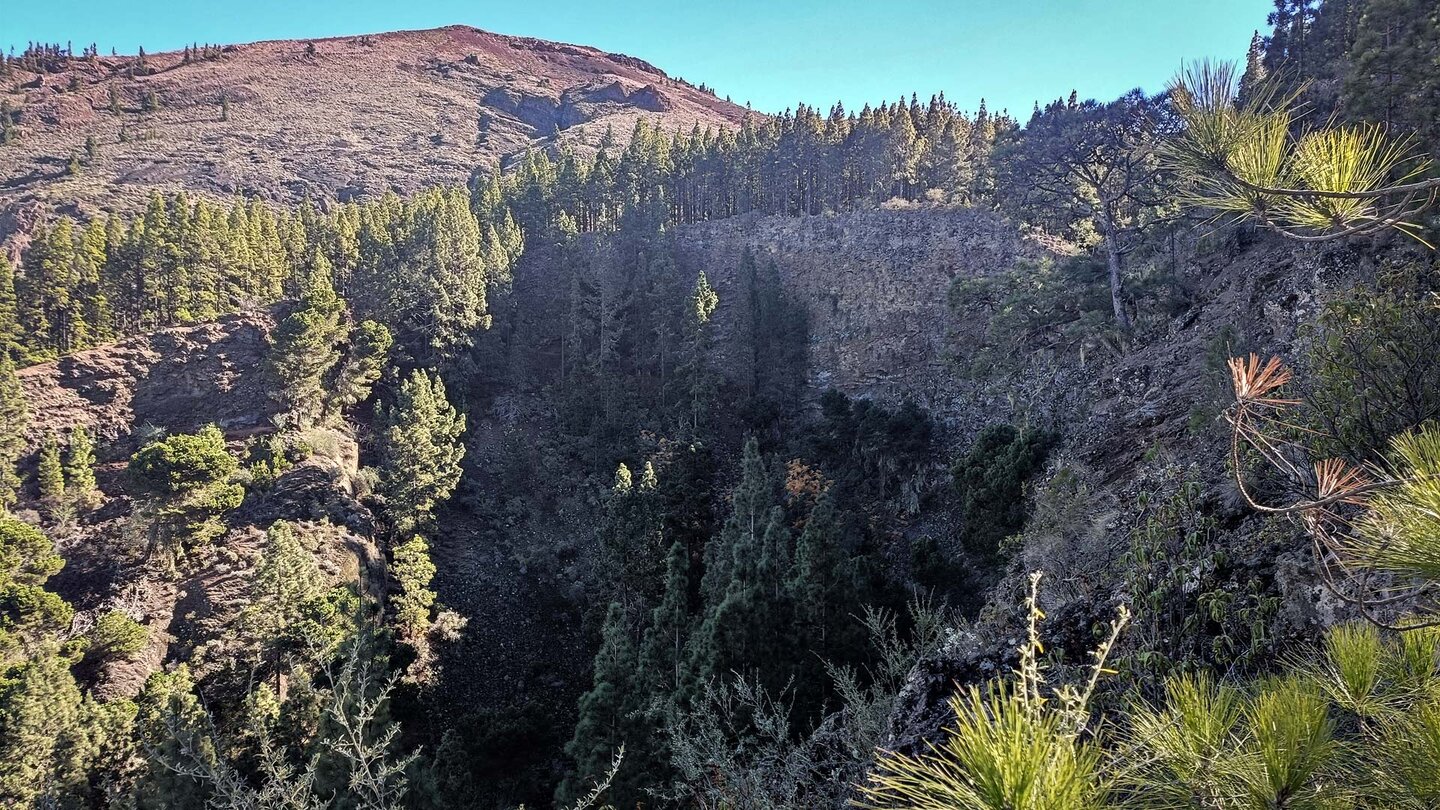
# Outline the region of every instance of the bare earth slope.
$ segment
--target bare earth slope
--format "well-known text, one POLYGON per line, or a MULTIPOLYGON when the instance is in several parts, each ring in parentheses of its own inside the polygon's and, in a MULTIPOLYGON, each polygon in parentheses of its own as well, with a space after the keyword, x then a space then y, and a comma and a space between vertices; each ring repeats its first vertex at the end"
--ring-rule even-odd
POLYGON ((19 92, 2 96, 20 111, 20 141, 0 149, 0 239, 23 229, 39 213, 56 210, 85 214, 135 206, 151 189, 185 189, 221 195, 241 193, 294 201, 306 194, 347 199, 465 181, 477 167, 491 167, 531 145, 559 140, 592 149, 609 128, 622 145, 641 116, 667 130, 736 126, 748 111, 687 84, 640 60, 587 47, 499 35, 460 25, 438 29, 308 41, 274 41, 225 47, 218 58, 185 61, 183 53, 149 54, 144 62, 151 75, 132 76, 135 57, 77 58, 55 73, 15 73, 19 92), (76 176, 66 174, 70 155, 84 156, 87 136, 95 136, 100 156, 76 176), (153 90, 160 109, 146 111, 146 99, 153 90), (118 96, 120 112, 111 112, 111 87, 118 96), (228 120, 222 120, 222 97, 229 100, 228 120))

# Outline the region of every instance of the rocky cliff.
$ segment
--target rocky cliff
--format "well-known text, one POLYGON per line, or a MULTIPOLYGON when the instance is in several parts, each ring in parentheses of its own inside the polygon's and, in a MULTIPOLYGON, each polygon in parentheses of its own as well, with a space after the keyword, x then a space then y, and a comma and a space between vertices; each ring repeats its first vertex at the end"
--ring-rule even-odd
POLYGON ((192 432, 212 422, 233 435, 269 428, 275 409, 263 363, 273 319, 265 313, 226 316, 215 322, 163 330, 22 369, 20 375, 32 413, 31 436, 85 427, 118 455, 135 450, 135 432, 192 432))
POLYGON ((967 209, 872 210, 851 215, 786 218, 749 215, 681 227, 675 241, 678 263, 690 278, 703 269, 721 296, 716 318, 721 337, 718 350, 723 362, 731 348, 722 335, 738 330, 737 313, 742 309, 736 276, 744 249, 751 249, 759 262, 774 262, 784 291, 805 310, 808 322, 808 382, 813 395, 832 387, 847 394, 894 402, 909 397, 942 415, 957 416, 963 396, 972 388, 954 372, 953 355, 963 350, 974 321, 952 311, 946 298, 954 280, 991 276, 1010 268, 1018 259, 1038 259, 1050 253, 1041 243, 1023 237, 1014 225, 998 215, 967 209))

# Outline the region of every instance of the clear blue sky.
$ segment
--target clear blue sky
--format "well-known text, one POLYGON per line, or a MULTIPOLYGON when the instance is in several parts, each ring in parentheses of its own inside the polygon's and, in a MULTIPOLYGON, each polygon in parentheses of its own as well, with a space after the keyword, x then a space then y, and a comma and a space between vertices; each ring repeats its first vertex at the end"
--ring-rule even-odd
POLYGON ((96 41, 104 53, 179 49, 192 41, 230 43, 267 39, 320 37, 466 24, 501 33, 585 44, 646 59, 669 72, 770 113, 803 102, 826 108, 837 99, 852 107, 917 91, 923 98, 937 91, 971 109, 982 95, 994 111, 1005 107, 1024 121, 1036 100, 1043 102, 1077 90, 1082 97, 1111 98, 1137 85, 1156 92, 1185 58, 1242 58, 1253 30, 1263 27, 1270 0, 729 0, 355 0, 342 3, 305 0, 0 0, 0 46, 22 49, 27 41, 73 42, 75 49, 96 41))

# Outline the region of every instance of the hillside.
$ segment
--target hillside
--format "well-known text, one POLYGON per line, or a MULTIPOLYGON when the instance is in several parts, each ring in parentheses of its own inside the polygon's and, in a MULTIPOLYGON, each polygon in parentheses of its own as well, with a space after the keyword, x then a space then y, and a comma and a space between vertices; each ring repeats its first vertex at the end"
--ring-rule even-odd
POLYGON ((464 26, 308 41, 275 41, 226 46, 188 61, 185 52, 147 54, 142 61, 128 56, 70 60, 50 73, 17 71, 8 103, 19 110, 19 140, 0 154, 0 239, 42 211, 57 209, 83 215, 134 208, 150 191, 182 189, 218 195, 242 194, 277 201, 372 198, 390 190, 407 193, 438 184, 464 183, 477 168, 493 167, 532 145, 564 142, 588 152, 609 132, 623 146, 640 117, 666 130, 737 126, 748 111, 667 75, 644 61, 587 47, 498 35, 464 26), (84 156, 87 137, 95 137, 99 156, 76 177, 65 173, 71 154, 84 156), (159 109, 145 110, 152 92, 159 109))
POLYGON ((1426 808, 1440 807, 1440 631, 1440 495, 1440 227, 1432 211, 1440 180, 1403 176, 1404 127, 1428 138, 1423 122, 1365 111, 1434 89, 1426 70, 1374 86, 1377 53, 1422 65, 1440 22, 1421 0, 1282 1, 1244 67, 1201 63, 1160 96, 1059 97, 1022 122, 935 96, 758 117, 633 58, 465 28, 199 48, 122 58, 37 43, 0 62, 0 330, 0 807, 375 810, 933 808, 1426 808), (1334 114, 1309 130, 1300 111, 1334 114))

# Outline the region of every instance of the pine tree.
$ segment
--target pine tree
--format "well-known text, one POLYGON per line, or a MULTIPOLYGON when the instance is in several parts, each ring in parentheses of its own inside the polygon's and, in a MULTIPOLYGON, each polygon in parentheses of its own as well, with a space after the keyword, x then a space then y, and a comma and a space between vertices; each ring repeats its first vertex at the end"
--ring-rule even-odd
POLYGON ((742 479, 733 492, 731 514, 720 534, 705 547, 705 569, 701 585, 703 617, 687 651, 686 683, 693 685, 734 671, 749 674, 757 672, 765 686, 778 691, 784 684, 790 668, 783 660, 793 616, 785 581, 790 564, 791 541, 783 508, 778 503, 775 476, 767 469, 754 438, 749 439, 744 450, 742 479))
POLYGON ((721 532, 706 543, 704 554, 704 571, 702 579, 701 595, 705 605, 713 607, 721 602, 732 577, 736 546, 746 541, 758 548, 759 539, 757 534, 763 530, 763 525, 774 502, 776 485, 760 452, 758 441, 752 437, 744 445, 742 457, 742 478, 731 494, 731 512, 721 532))
POLYGON ((663 549, 660 517, 654 487, 637 486, 628 466, 621 462, 617 468, 614 483, 605 503, 605 517, 600 529, 601 557, 597 564, 598 574, 609 590, 606 599, 618 601, 629 613, 651 603, 659 594, 663 549))
POLYGON ((212 795, 210 785, 187 774, 178 773, 166 764, 185 763, 198 759, 214 766, 218 753, 213 739, 209 733, 211 723, 195 692, 195 681, 187 665, 182 664, 172 671, 160 671, 150 676, 136 701, 138 708, 135 725, 138 739, 149 741, 151 746, 136 785, 136 806, 142 810, 169 810, 173 808, 204 808, 212 795))
POLYGON ((1355 38, 1348 55, 1349 73, 1345 80, 1344 107, 1348 115, 1379 122, 1396 137, 1412 132, 1433 152, 1440 148, 1440 67, 1440 14, 1428 0, 1368 0, 1360 13, 1355 38))
POLYGON ((854 660, 857 652, 864 649, 863 633, 854 618, 860 598, 852 567, 844 549, 838 516, 831 495, 822 494, 811 511, 796 544, 794 559, 786 578, 787 603, 794 615, 793 636, 796 646, 809 652, 794 660, 796 705, 808 711, 820 706, 829 680, 824 670, 827 665, 840 665, 854 660))
POLYGON ((130 460, 128 472, 142 498, 134 518, 141 522, 149 538, 150 550, 162 550, 175 559, 185 547, 206 543, 221 535, 225 529, 219 517, 240 505, 244 497, 243 486, 228 481, 239 464, 227 450, 224 436, 215 425, 210 425, 195 434, 176 434, 142 447, 130 460))
POLYGON ((0 354, 7 355, 14 361, 22 350, 21 341, 22 336, 16 291, 14 268, 3 251, 0 251, 0 354))
POLYGON ((77 806, 84 798, 88 765, 92 753, 81 691, 70 671, 71 661, 53 641, 7 679, 7 687, 0 696, 0 750, 6 753, 0 760, 0 804, 18 807, 77 806))
POLYGON ((27 445, 26 435, 30 420, 30 416, 25 395, 8 352, 0 352, 0 519, 15 504, 20 483, 17 467, 27 445))
POLYGON ((37 477, 40 501, 52 512, 60 508, 65 499, 65 481, 58 442, 54 432, 47 432, 42 439, 38 460, 37 477))
POLYGON ((1242 105, 1264 84, 1268 76, 1264 61, 1264 40, 1257 30, 1253 35, 1247 54, 1245 70, 1240 79, 1239 95, 1238 99, 1242 105))
POLYGON ((351 331, 349 346, 332 387, 329 407, 333 412, 338 413, 359 404, 369 398, 373 384, 379 379, 384 370, 393 341, 390 331, 382 324, 367 319, 359 324, 351 331))
MULTIPOLYGON (((594 660, 592 688, 580 698, 578 719, 573 736, 564 749, 575 764, 556 793, 557 804, 569 804, 585 792, 588 780, 607 771, 616 752, 632 738, 636 729, 633 715, 637 708, 633 687, 636 662, 636 656, 627 619, 619 602, 610 604, 603 627, 601 646, 594 660)), ((622 772, 612 784, 610 798, 615 806, 630 806, 644 796, 637 789, 636 781, 644 776, 622 767, 622 772)))
POLYGON ((399 586, 398 590, 390 599, 400 637, 413 645, 420 646, 431 625, 431 620, 436 594, 430 587, 436 568, 430 557, 428 544, 424 538, 414 534, 410 539, 394 548, 392 564, 393 574, 399 586))
POLYGON ((690 590, 689 554, 682 543, 672 543, 666 562, 665 583, 662 599, 651 612, 650 622, 645 631, 639 655, 639 666, 636 677, 651 694, 667 701, 684 702, 680 693, 684 660, 684 651, 691 623, 688 606, 690 590))
POLYGON ((381 435, 381 481, 387 507, 398 532, 403 535, 428 523, 437 504, 447 498, 458 483, 465 449, 460 439, 465 429, 465 418, 447 401, 445 386, 440 375, 417 369, 401 386, 396 403, 384 411, 385 429, 381 435))
POLYGON ((719 304, 719 298, 703 271, 697 277, 685 324, 688 341, 688 354, 678 376, 686 382, 689 407, 689 428, 697 432, 708 413, 717 385, 713 372, 709 366, 710 334, 709 323, 719 304))
POLYGON ((95 473, 95 446, 89 430, 83 427, 77 427, 71 431, 65 470, 68 487, 67 491, 68 499, 77 507, 84 510, 90 510, 99 505, 102 495, 97 485, 95 473))
POLYGON ((326 378, 340 360, 339 340, 342 334, 341 318, 344 306, 331 287, 331 265, 317 249, 314 254, 301 299, 301 308, 284 319, 271 338, 270 367, 281 382, 276 394, 296 427, 306 428, 320 420, 325 412, 326 378))
POLYGON ((0 517, 0 615, 6 618, 0 626, 0 673, 35 652, 69 625, 74 611, 59 596, 45 589, 46 582, 64 566, 64 560, 55 551, 53 542, 36 527, 11 517, 0 517))
POLYGON ((322 578, 313 554, 307 549, 291 523, 278 521, 270 526, 250 583, 249 596, 239 622, 247 639, 258 647, 259 661, 269 668, 275 680, 275 690, 283 696, 282 677, 287 671, 286 656, 307 652, 312 645, 321 649, 325 647, 322 628, 314 623, 315 608, 323 599, 322 578))
POLYGON ((756 675, 772 694, 779 694, 789 679, 793 660, 786 660, 785 650, 789 647, 792 614, 783 582, 784 560, 787 556, 790 539, 783 510, 776 505, 770 511, 758 533, 743 533, 734 547, 730 581, 720 602, 708 609, 696 636, 695 657, 692 664, 695 681, 702 681, 733 672, 756 675))

